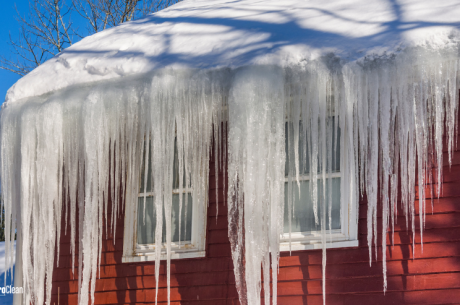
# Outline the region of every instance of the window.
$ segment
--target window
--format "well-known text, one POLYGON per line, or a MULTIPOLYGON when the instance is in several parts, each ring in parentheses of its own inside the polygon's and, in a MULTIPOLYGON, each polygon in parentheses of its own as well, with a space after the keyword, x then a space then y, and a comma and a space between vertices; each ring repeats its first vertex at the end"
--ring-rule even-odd
POLYGON ((316 224, 312 198, 312 181, 309 157, 311 141, 307 141, 307 137, 302 134, 302 123, 299 128, 298 156, 294 155, 294 137, 288 135, 293 135, 293 124, 286 123, 285 203, 284 232, 281 238, 281 251, 315 249, 321 248, 321 217, 320 207, 327 200, 326 218, 327 248, 347 247, 358 246, 355 207, 351 212, 349 202, 341 197, 342 178, 340 162, 341 158, 341 144, 340 129, 335 129, 334 118, 327 122, 330 124, 332 139, 328 140, 325 156, 326 164, 326 179, 322 177, 321 160, 317 161, 317 216, 320 222, 316 224), (295 176, 295 161, 298 157, 299 178, 299 184, 295 176), (292 206, 292 213, 290 216, 289 206, 292 206), (289 235, 289 228, 292 229, 289 235))
MULTIPOLYGON (((179 187, 179 163, 176 143, 175 143, 173 167, 173 188, 171 196, 172 203, 171 208, 171 259, 201 257, 205 257, 205 244, 206 210, 200 210, 199 205, 194 204, 192 194, 193 190, 191 185, 186 185, 185 173, 181 190, 179 187), (182 196, 182 202, 179 200, 182 196)), ((154 201, 155 195, 152 181, 149 174, 147 180, 144 184, 145 170, 145 155, 140 165, 139 192, 137 198, 137 204, 132 205, 133 211, 125 214, 125 223, 127 219, 132 230, 127 230, 127 225, 125 224, 125 230, 124 247, 127 246, 128 250, 124 249, 123 262, 131 262, 155 260, 155 244, 156 210, 154 201)), ((166 259, 166 223, 164 207, 163 205, 162 253, 160 259, 166 259)), ((151 173, 151 162, 149 162, 149 167, 148 172, 151 173)))

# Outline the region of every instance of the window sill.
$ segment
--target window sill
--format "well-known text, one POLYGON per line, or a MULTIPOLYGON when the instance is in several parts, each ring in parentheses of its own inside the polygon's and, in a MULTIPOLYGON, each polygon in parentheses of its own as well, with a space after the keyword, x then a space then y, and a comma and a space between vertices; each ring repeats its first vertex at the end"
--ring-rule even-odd
MULTIPOLYGON (((282 242, 280 245, 280 252, 290 251, 309 250, 318 249, 322 249, 321 240, 311 240, 309 241, 295 241, 291 242, 291 246, 289 249, 289 242, 282 242)), ((337 248, 354 247, 359 247, 359 240, 334 240, 332 241, 327 241, 326 246, 327 249, 337 248)))
MULTIPOLYGON (((193 250, 171 250, 171 259, 177 259, 196 258, 200 258, 205 257, 205 251, 200 251, 195 249, 193 250)), ((155 252, 150 252, 148 253, 137 253, 133 255, 129 256, 122 256, 122 263, 129 263, 140 262, 155 261, 155 252)), ((162 260, 166 260, 167 256, 166 252, 162 251, 160 259, 162 260)))

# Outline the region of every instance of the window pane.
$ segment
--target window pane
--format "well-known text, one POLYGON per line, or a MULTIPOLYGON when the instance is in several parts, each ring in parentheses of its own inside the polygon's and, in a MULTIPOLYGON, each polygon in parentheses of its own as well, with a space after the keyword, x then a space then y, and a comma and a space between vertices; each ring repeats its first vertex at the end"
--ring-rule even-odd
MULTIPOLYGON (((185 194, 182 194, 183 198, 182 205, 182 214, 179 220, 179 195, 180 194, 173 194, 171 226, 171 238, 172 242, 179 242, 179 221, 181 222, 181 241, 191 241, 192 210, 192 197, 190 193, 185 194), (186 195, 188 198, 187 211, 185 211, 185 205, 186 195)), ((147 197, 145 207, 145 223, 144 220, 144 215, 143 211, 144 207, 144 197, 138 197, 138 215, 137 238, 137 244, 155 244, 156 213, 153 201, 153 197, 147 197)), ((163 209, 163 230, 162 242, 166 242, 166 221, 163 209)))
MULTIPOLYGON (((300 181, 300 200, 299 197, 299 189, 296 182, 293 182, 292 192, 293 191, 293 216, 291 220, 291 232, 298 232, 321 231, 321 224, 316 225, 313 210, 313 204, 310 193, 310 181, 306 181, 300 181)), ((330 200, 328 198, 329 191, 330 193, 332 202, 331 209, 332 229, 341 229, 340 214, 340 178, 331 178, 326 184, 327 191, 326 194, 326 200, 330 200)), ((284 233, 289 233, 288 201, 288 184, 285 182, 285 202, 284 225, 284 233)), ((320 209, 323 199, 323 185, 319 179, 318 184, 318 215, 320 218, 320 209)), ((326 219, 326 229, 329 230, 329 221, 328 212, 327 210, 326 219)))
MULTIPOLYGON (((178 157, 177 140, 175 140, 174 146, 173 181, 173 189, 179 189, 179 162, 178 157)), ((147 185, 146 192, 153 192, 153 185, 151 177, 152 167, 151 155, 152 147, 150 142, 149 157, 148 171, 147 180, 147 185)), ((140 193, 144 193, 144 189, 145 167, 145 163, 147 151, 146 150, 146 145, 145 145, 143 157, 141 166, 140 175, 140 193)), ((183 168, 183 186, 184 188, 186 183, 185 170, 185 165, 183 168)))

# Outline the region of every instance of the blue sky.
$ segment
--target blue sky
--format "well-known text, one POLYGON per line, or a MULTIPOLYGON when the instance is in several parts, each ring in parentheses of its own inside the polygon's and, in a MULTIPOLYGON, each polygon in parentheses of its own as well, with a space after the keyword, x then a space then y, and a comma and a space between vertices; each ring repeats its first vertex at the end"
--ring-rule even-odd
MULTIPOLYGON (((15 18, 17 15, 15 5, 21 15, 26 16, 29 10, 29 0, 7 0, 0 11, 0 18, 1 22, 0 31, 0 54, 8 58, 15 59, 12 56, 9 44, 9 34, 10 32, 13 38, 18 37, 19 31, 19 24, 15 18)), ((0 69, 0 105, 4 101, 7 91, 20 77, 19 75, 5 70, 0 69)), ((82 23, 82 18, 75 14, 72 15, 72 20, 74 24, 82 23)), ((78 25, 82 30, 85 26, 83 25, 78 25)))
MULTIPOLYGON (((9 32, 13 37, 17 37, 18 33, 18 24, 15 19, 16 14, 15 7, 15 3, 20 13, 26 14, 28 10, 28 0, 11 0, 5 2, 2 6, 0 13, 1 26, 0 27, 0 54, 8 58, 10 54, 9 47, 9 32)), ((0 69, 0 102, 3 103, 7 90, 21 77, 11 72, 0 69)))

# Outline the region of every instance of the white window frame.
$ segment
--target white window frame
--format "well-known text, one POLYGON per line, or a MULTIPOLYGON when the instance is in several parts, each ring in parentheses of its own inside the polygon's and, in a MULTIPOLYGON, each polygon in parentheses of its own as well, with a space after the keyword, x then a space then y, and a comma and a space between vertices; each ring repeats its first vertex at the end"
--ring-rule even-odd
MULTIPOLYGON (((341 229, 330 230, 326 230, 326 248, 334 248, 355 247, 359 247, 358 234, 357 208, 358 201, 350 203, 341 196, 341 201, 340 203, 341 229)), ((291 236, 289 241, 289 233, 282 233, 280 240, 280 252, 291 251, 309 250, 316 249, 322 249, 321 231, 311 231, 309 232, 291 232, 291 236)), ((346 182, 343 181, 342 172, 340 171, 326 174, 326 179, 335 178, 341 178, 341 192, 346 182)), ((310 181, 310 175, 300 175, 299 181, 310 181)), ((318 174, 318 180, 323 179, 322 174, 318 174)), ((287 183, 290 177, 285 177, 285 183, 287 183)), ((295 178, 291 178, 294 185, 296 182, 295 178)))
MULTIPOLYGON (((142 193, 138 192, 134 202, 125 208, 125 222, 123 244, 123 251, 122 262, 125 263, 155 261, 155 244, 143 245, 137 244, 138 198, 142 198, 144 195, 149 196, 154 196, 153 192, 142 193)), ((182 241, 180 245, 171 241, 171 259, 180 259, 205 257, 207 218, 207 204, 197 204, 195 199, 192 194, 192 202, 187 204, 192 204, 192 209, 191 242, 186 242, 182 241)), ((166 246, 163 242, 162 246, 160 260, 167 260, 166 246)), ((183 188, 182 194, 194 193, 192 188, 183 188)), ((173 194, 180 194, 179 189, 173 189, 173 194)), ((204 190, 206 195, 205 199, 207 203, 208 189, 204 190)))

